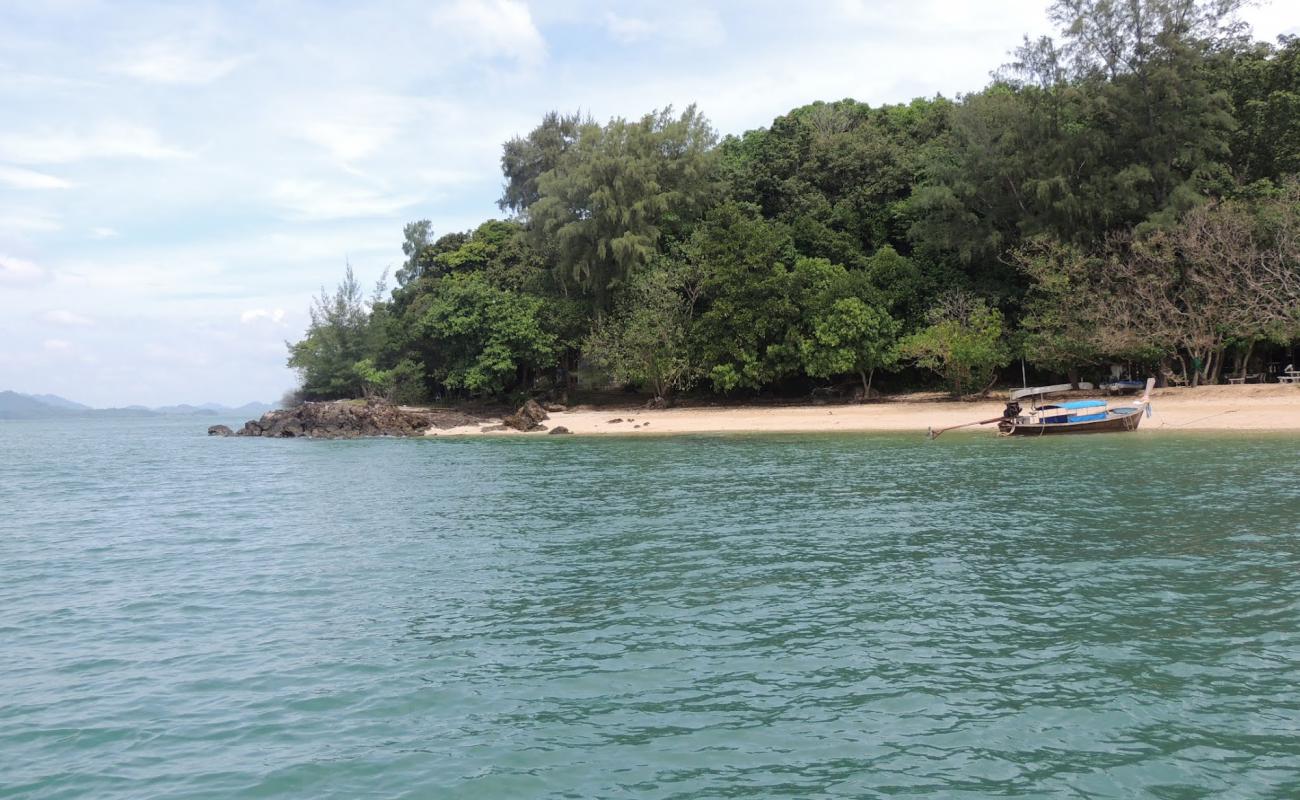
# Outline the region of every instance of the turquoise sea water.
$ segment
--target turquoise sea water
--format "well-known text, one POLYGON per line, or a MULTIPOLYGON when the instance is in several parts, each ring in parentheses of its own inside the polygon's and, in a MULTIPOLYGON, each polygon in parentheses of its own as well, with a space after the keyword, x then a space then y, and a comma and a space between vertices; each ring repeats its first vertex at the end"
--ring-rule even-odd
POLYGON ((1021 797, 1286 798, 1300 797, 1300 436, 1121 435, 1017 441, 954 433, 928 444, 918 435, 339 441, 208 439, 205 419, 0 423, 0 797, 45 798, 1021 797))

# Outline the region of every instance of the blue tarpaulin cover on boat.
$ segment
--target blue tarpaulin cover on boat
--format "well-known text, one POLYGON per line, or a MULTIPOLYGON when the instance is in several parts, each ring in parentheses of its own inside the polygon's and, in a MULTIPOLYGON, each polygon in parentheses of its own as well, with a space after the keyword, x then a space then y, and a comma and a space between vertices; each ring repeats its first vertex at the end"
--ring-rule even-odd
POLYGON ((1057 404, 1058 408, 1069 409, 1077 409, 1101 407, 1105 406, 1106 402, 1102 400, 1084 400, 1080 401, 1073 401, 1057 404))

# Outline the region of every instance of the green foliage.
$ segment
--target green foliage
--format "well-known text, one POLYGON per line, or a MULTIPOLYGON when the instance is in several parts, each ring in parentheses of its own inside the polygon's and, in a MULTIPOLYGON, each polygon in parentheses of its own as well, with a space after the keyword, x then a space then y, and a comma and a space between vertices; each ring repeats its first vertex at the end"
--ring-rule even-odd
POLYGON ((943 296, 930 313, 930 325, 906 338, 900 345, 900 354, 913 360, 917 365, 936 372, 945 380, 955 397, 985 389, 996 369, 1010 363, 1010 352, 1004 338, 1003 315, 997 310, 989 307, 983 299, 960 293, 943 296))
POLYGON ((289 345, 289 366, 299 371, 303 398, 309 400, 343 398, 359 396, 366 387, 355 366, 367 357, 369 317, 359 285, 349 264, 344 277, 332 296, 323 288, 310 309, 310 324, 306 335, 301 341, 289 345))
POLYGON ((693 310, 695 285, 687 265, 666 263, 637 275, 622 294, 614 313, 597 320, 583 348, 584 353, 594 366, 605 371, 614 381, 651 389, 656 397, 667 399, 675 392, 689 387, 695 376, 687 341, 693 310))
POLYGON ((578 113, 563 114, 553 111, 545 115, 541 124, 526 137, 516 137, 504 144, 501 162, 506 184, 498 204, 502 211, 510 210, 518 214, 526 214, 529 207, 540 199, 539 178, 559 165, 562 158, 577 142, 582 131, 594 125, 593 120, 578 113))
POLYGON ((721 146, 724 173, 736 199, 757 204, 765 217, 787 223, 800 253, 853 267, 859 265, 865 255, 885 245, 906 246, 906 224, 900 212, 923 168, 945 137, 952 105, 947 99, 917 100, 908 105, 876 108, 850 100, 807 105, 775 120, 770 128, 751 131, 740 137, 728 137, 721 146))
POLYGON ((435 252, 430 240, 432 236, 432 224, 428 219, 406 224, 403 232, 404 238, 402 249, 406 259, 395 275, 399 287, 420 279, 430 268, 435 252))
POLYGON ((890 316, 879 296, 862 273, 852 273, 823 259, 801 259, 796 265, 795 276, 803 285, 801 304, 803 315, 797 337, 801 367, 807 376, 825 378, 848 374, 858 375, 862 380, 864 393, 869 390, 870 373, 893 363, 900 323, 890 316))
POLYGON ((692 106, 676 117, 671 108, 648 114, 635 123, 616 118, 603 127, 587 122, 576 131, 576 140, 556 158, 554 165, 536 176, 536 199, 526 207, 526 216, 535 244, 553 254, 556 268, 563 279, 571 279, 593 296, 599 309, 607 308, 613 291, 660 251, 662 235, 679 231, 682 225, 699 217, 712 199, 715 184, 712 146, 717 138, 705 118, 692 106))
POLYGON ((1240 184, 1249 184, 1259 181, 1276 181, 1279 176, 1300 174, 1300 36, 1282 37, 1278 47, 1260 44, 1246 51, 1217 71, 1218 82, 1231 94, 1235 118, 1239 124, 1231 139, 1232 172, 1240 184))
POLYGON ((702 297, 691 337, 692 347, 702 370, 717 391, 755 390, 789 376, 798 369, 798 353, 789 336, 800 315, 791 274, 797 255, 787 226, 763 220, 754 207, 728 203, 715 210, 684 247, 684 258, 701 272, 702 297))
POLYGON ((1101 267, 1096 259, 1087 257, 1078 247, 1066 245, 1044 238, 1028 243, 1015 253, 1017 263, 1031 281, 1025 301, 1025 315, 1020 323, 1024 332, 1023 351, 1027 360, 1036 366, 1060 373, 1068 373, 1084 365, 1095 363, 1099 356, 1093 334, 1097 321, 1091 307, 1098 295, 1089 278, 1101 267))
POLYGON ((938 373, 956 393, 979 391, 1011 357, 1010 341, 1039 369, 1070 375, 1111 358, 1199 362, 1208 380, 1229 355, 1300 337, 1300 267, 1300 188, 1300 39, 1250 46, 1234 19, 1241 0, 1052 0, 1059 36, 1026 40, 990 85, 952 101, 941 97, 876 108, 850 99, 804 104, 761 128, 721 140, 694 106, 599 124, 586 115, 551 112, 530 133, 504 143, 501 208, 514 216, 436 237, 429 219, 406 225, 395 289, 364 300, 350 272, 336 293, 315 299, 307 335, 289 349, 307 399, 380 394, 413 403, 451 394, 500 397, 569 387, 564 376, 591 362, 615 379, 666 396, 692 386, 725 393, 806 391, 810 382, 855 377, 867 385, 875 371, 916 364, 938 373))
POLYGON ((473 395, 501 394, 516 383, 521 371, 537 371, 555 365, 557 337, 544 329, 541 320, 543 301, 535 297, 495 287, 481 273, 451 274, 440 281, 423 309, 417 324, 417 334, 437 357, 429 376, 450 390, 462 390, 473 395))

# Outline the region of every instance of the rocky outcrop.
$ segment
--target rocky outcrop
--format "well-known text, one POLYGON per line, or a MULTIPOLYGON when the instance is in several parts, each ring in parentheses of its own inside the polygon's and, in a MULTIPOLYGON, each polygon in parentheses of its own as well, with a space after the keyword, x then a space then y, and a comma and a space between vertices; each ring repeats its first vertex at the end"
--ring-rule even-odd
POLYGON ((209 427, 207 431, 209 436, 229 436, 234 435, 234 431, 226 425, 217 424, 209 427))
POLYGON ((534 400, 530 399, 512 415, 506 416, 501 423, 518 431, 525 432, 537 431, 546 429, 540 424, 549 417, 547 411, 534 400))
POLYGON ((570 435, 573 433, 566 426, 557 426, 548 431, 548 435, 570 435))
POLYGON ((479 423, 478 418, 459 412, 407 408, 380 402, 335 401, 305 403, 295 408, 267 412, 260 419, 248 421, 235 435, 281 438, 352 438, 382 436, 422 436, 431 427, 445 429, 479 423))

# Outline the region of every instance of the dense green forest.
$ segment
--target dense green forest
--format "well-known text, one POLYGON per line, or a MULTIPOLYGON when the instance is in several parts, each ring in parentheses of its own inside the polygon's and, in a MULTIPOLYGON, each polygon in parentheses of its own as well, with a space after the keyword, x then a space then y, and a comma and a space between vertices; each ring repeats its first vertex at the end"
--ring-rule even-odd
POLYGON ((504 143, 502 213, 473 230, 436 236, 428 220, 407 224, 396 284, 367 296, 352 275, 316 301, 306 337, 290 346, 289 363, 302 375, 301 397, 319 399, 381 394, 406 403, 448 398, 511 398, 535 391, 564 396, 573 387, 630 387, 665 400, 681 393, 805 395, 817 389, 865 397, 879 389, 943 384, 957 395, 981 393, 1022 357, 1039 377, 1099 375, 1114 362, 1195 384, 1242 372, 1300 338, 1300 39, 1258 44, 1236 20, 1236 0, 1057 0, 1050 9, 1060 37, 1025 41, 984 89, 967 95, 875 107, 852 100, 813 103, 776 118, 769 127, 720 138, 698 108, 659 110, 629 121, 550 112, 532 132, 504 143))

